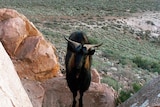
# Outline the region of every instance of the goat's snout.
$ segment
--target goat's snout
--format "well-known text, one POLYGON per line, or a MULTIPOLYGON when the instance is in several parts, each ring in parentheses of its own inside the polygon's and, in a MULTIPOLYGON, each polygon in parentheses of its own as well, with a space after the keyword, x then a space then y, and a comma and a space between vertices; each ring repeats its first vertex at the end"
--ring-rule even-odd
POLYGON ((75 65, 76 69, 81 69, 83 64, 83 60, 82 62, 83 58, 79 57, 76 57, 75 65))

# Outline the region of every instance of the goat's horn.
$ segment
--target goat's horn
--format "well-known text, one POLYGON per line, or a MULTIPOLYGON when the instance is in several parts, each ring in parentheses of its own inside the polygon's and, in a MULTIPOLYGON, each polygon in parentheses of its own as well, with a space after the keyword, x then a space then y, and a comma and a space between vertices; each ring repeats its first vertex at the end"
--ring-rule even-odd
POLYGON ((64 36, 64 37, 68 42, 72 44, 76 47, 77 47, 81 44, 79 43, 67 38, 64 36))
POLYGON ((104 43, 101 43, 97 44, 85 44, 84 47, 86 47, 88 49, 98 47, 102 45, 104 43))

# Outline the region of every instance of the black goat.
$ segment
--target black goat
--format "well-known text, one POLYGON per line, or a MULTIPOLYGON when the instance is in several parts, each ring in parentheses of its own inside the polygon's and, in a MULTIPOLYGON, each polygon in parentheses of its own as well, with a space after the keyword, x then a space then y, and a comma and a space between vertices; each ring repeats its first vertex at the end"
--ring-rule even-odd
POLYGON ((73 95, 73 102, 72 107, 75 107, 76 105, 76 99, 77 93, 79 90, 80 96, 79 103, 79 107, 83 107, 83 93, 89 88, 91 80, 91 72, 90 74, 91 63, 92 55, 94 54, 95 50, 94 48, 99 46, 103 44, 99 44, 93 45, 89 44, 89 42, 87 36, 82 32, 75 32, 70 35, 69 39, 65 38, 68 42, 66 58, 65 57, 66 73, 66 77, 68 85, 73 95))

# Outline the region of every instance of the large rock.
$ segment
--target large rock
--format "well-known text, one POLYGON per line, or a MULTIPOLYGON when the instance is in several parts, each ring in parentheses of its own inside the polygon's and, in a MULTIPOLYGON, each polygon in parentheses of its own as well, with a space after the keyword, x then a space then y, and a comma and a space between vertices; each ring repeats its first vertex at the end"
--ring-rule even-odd
POLYGON ((43 100, 45 95, 45 91, 43 87, 42 86, 41 82, 30 80, 25 79, 21 79, 23 86, 25 89, 32 103, 33 107, 42 107, 43 100))
POLYGON ((33 107, 28 97, 28 96, 25 91, 18 76, 16 70, 15 72, 14 66, 10 58, 0 42, 0 107, 33 107))
POLYGON ((0 9, 0 40, 3 44, 7 52, 10 56, 21 79, 22 78, 26 78, 35 80, 42 80, 50 78, 57 75, 57 73, 59 70, 59 65, 55 47, 50 43, 45 40, 43 36, 29 20, 23 15, 18 13, 17 11, 9 9, 0 9))
MULTIPOLYGON (((65 77, 56 77, 54 78, 53 78, 43 82, 38 82, 30 80, 22 80, 23 82, 24 87, 28 94, 32 102, 34 107, 71 107, 72 101, 72 94, 69 89, 67 85, 65 77)), ((92 82, 90 87, 89 90, 84 93, 84 107, 115 107, 115 98, 116 94, 114 90, 111 89, 111 88, 104 84, 96 83, 92 82)))
POLYGON ((155 78, 152 80, 147 84, 138 92, 126 101, 119 106, 120 107, 160 107, 160 76, 156 77, 158 78, 155 78))

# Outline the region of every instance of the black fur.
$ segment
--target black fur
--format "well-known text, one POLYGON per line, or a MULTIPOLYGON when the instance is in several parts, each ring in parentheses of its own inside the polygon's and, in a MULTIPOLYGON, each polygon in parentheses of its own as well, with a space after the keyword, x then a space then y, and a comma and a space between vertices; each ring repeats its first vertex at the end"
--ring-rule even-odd
POLYGON ((77 92, 81 93, 80 94, 79 105, 79 107, 83 107, 83 93, 89 88, 91 80, 91 72, 90 74, 91 60, 93 58, 91 58, 94 53, 90 55, 91 54, 86 54, 90 52, 86 51, 88 50, 84 51, 85 49, 85 47, 83 47, 83 44, 89 44, 89 42, 87 36, 82 32, 75 32, 71 34, 69 38, 70 39, 74 41, 78 42, 82 44, 82 47, 77 48, 79 49, 75 49, 68 43, 67 47, 67 51, 65 59, 66 71, 66 77, 68 85, 73 95, 73 102, 72 107, 75 107, 76 105, 76 100, 77 92), (88 68, 85 68, 86 59, 88 56, 89 62, 88 60, 89 66, 88 68), (72 64, 68 62, 72 62, 73 60, 73 63, 72 64), (74 55, 73 56, 73 57, 70 56, 74 55))

